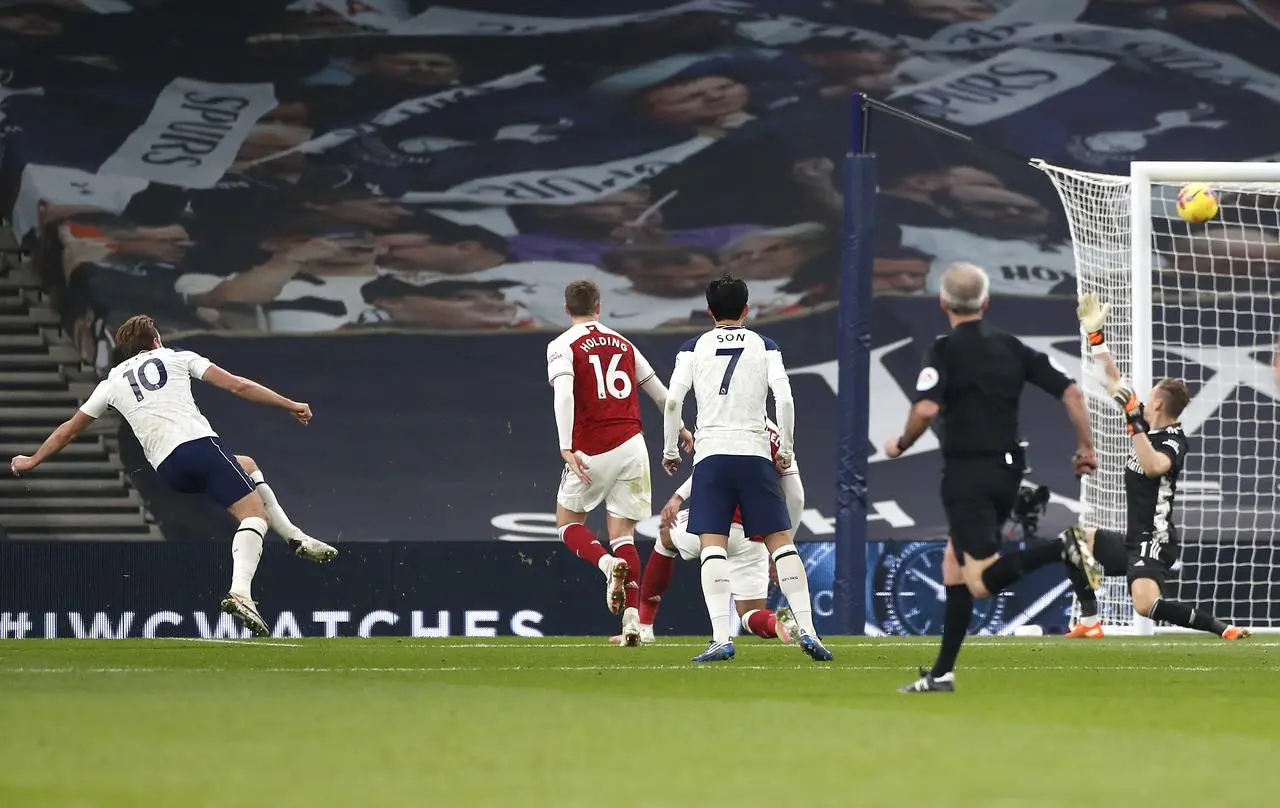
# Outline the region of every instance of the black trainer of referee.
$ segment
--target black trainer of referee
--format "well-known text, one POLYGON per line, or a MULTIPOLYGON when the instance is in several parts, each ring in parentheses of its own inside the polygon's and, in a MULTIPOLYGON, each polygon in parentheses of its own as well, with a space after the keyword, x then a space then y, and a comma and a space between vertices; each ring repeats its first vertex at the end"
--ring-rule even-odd
POLYGON ((989 302, 989 280, 983 269, 968 263, 955 263, 944 272, 939 300, 953 331, 938 338, 926 356, 917 381, 917 398, 901 436, 891 438, 883 449, 890 459, 901 455, 924 434, 936 416, 940 416, 943 465, 941 493, 950 533, 942 567, 946 601, 942 645, 932 670, 921 670, 921 679, 902 688, 903 692, 954 691, 954 664, 970 624, 974 598, 988 598, 1037 568, 1064 560, 1079 567, 1095 563, 1082 543, 1061 538, 1027 544, 1026 548, 1002 557, 999 553, 1000 532, 1013 507, 1025 467, 1019 440, 1019 405, 1024 386, 1028 382, 1063 401, 1077 437, 1077 449, 1073 462, 1077 474, 1094 473, 1097 463, 1086 407, 1079 387, 1044 354, 981 321, 989 302))

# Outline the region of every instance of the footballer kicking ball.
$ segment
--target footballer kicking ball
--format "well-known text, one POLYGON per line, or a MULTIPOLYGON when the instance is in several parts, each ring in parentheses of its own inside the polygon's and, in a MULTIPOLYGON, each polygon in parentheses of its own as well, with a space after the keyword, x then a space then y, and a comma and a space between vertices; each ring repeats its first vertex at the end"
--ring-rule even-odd
POLYGON ((1219 213, 1219 204, 1216 194, 1208 185, 1201 183, 1192 183, 1183 186, 1178 193, 1176 199, 1176 209, 1178 214, 1184 221, 1194 224, 1202 223, 1214 218, 1219 213))

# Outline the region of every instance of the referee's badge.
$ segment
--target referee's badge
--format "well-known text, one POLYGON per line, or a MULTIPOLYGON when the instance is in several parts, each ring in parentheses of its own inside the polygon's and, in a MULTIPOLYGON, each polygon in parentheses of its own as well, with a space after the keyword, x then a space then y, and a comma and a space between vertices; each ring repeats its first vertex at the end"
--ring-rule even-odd
POLYGON ((921 370, 916 383, 916 391, 923 392, 933 389, 939 382, 939 374, 933 367, 926 367, 921 370))

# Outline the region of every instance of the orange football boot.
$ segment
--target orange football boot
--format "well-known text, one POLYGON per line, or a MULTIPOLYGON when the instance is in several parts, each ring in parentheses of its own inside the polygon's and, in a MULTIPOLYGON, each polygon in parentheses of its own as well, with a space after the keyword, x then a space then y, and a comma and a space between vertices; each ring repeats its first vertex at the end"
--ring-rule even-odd
POLYGON ((1222 633, 1222 638, 1226 640, 1234 640, 1247 639, 1252 636, 1250 630, 1246 628, 1234 626, 1230 626, 1222 633))
POLYGON ((1065 635, 1065 638, 1072 639, 1101 639, 1105 637, 1101 622, 1100 621, 1091 625, 1087 625, 1079 622, 1065 635))

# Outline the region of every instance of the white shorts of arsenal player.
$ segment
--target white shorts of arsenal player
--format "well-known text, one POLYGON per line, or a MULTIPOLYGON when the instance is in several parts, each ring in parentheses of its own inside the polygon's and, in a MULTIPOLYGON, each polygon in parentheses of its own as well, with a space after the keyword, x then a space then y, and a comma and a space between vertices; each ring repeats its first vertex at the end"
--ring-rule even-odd
MULTIPOLYGON (((764 543, 746 538, 741 523, 734 523, 730 529, 727 550, 731 591, 735 601, 762 600, 767 598, 769 585, 769 555, 764 543)), ((687 531, 689 509, 678 512, 676 523, 670 530, 670 539, 684 561, 700 560, 700 537, 687 531)))
POLYGON ((643 434, 636 434, 617 447, 596 455, 577 454, 584 459, 591 484, 586 486, 566 464, 557 495, 558 504, 570 511, 587 514, 603 503, 610 515, 637 521, 647 520, 652 514, 652 500, 649 458, 643 434))

